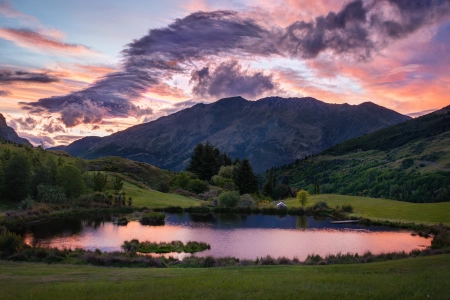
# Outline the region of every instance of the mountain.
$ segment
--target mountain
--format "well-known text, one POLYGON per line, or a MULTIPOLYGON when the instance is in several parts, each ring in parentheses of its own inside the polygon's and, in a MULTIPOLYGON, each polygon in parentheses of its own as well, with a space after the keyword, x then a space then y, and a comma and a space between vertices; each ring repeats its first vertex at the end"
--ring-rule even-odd
MULTIPOLYGON (((289 183, 290 186, 309 190, 312 194, 318 186, 321 193, 331 193, 382 198, 413 202, 433 202, 450 201, 450 105, 440 110, 357 138, 351 139, 317 154, 274 169, 276 176, 280 182, 289 183)), ((260 175, 261 183, 265 182, 269 174, 266 172, 260 175)))
POLYGON ((95 143, 99 142, 102 138, 97 136, 88 136, 78 140, 77 140, 70 144, 66 146, 58 146, 47 149, 50 150, 63 150, 77 157, 79 156, 83 156, 84 152, 88 149, 92 147, 95 143))
POLYGON ((12 128, 7 125, 5 117, 0 113, 0 139, 2 140, 6 140, 14 143, 28 145, 28 146, 32 146, 32 145, 27 139, 19 137, 13 128, 12 128))
POLYGON ((158 166, 164 169, 179 170, 184 169, 196 144, 208 141, 234 157, 248 157, 257 173, 273 166, 279 166, 310 154, 319 152, 329 147, 355 137, 408 120, 408 117, 372 103, 363 103, 359 105, 337 104, 330 104, 311 98, 290 98, 270 97, 255 101, 248 101, 241 97, 224 98, 212 104, 200 104, 148 123, 138 125, 103 138, 84 151, 83 157, 91 159, 106 156, 120 156, 158 166))

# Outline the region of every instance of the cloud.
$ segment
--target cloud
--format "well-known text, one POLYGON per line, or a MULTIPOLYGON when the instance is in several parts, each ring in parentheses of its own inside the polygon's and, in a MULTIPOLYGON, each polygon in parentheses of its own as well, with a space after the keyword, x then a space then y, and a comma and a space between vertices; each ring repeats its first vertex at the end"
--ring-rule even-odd
MULTIPOLYGON (((269 25, 251 14, 231 11, 196 12, 175 21, 167 27, 150 30, 148 34, 128 44, 122 52, 123 60, 122 71, 108 74, 102 77, 86 89, 60 97, 43 98, 31 103, 21 103, 32 112, 43 110, 61 114, 61 119, 67 127, 71 127, 83 123, 97 123, 104 117, 125 117, 142 115, 142 109, 132 103, 148 91, 176 96, 172 87, 163 83, 177 75, 193 75, 194 93, 198 95, 208 95, 213 96, 239 94, 256 97, 260 92, 270 91, 274 88, 271 76, 249 70, 245 70, 237 64, 222 62, 226 60, 253 59, 257 60, 279 57, 287 57, 300 60, 317 58, 321 54, 331 55, 336 59, 349 57, 359 61, 368 61, 376 53, 394 41, 405 37, 423 27, 449 18, 449 0, 435 0, 431 1, 411 0, 366 1, 356 0, 345 4, 340 11, 327 13, 309 21, 299 20, 284 28, 269 25), (207 64, 212 60, 219 61, 214 70, 207 64)), ((25 40, 28 35, 39 38, 35 35, 26 31, 8 31, 7 34, 15 34, 25 40)))
POLYGON ((59 143, 70 143, 77 140, 82 139, 84 136, 65 135, 64 135, 58 135, 53 137, 53 139, 59 143))
POLYGON ((31 23, 39 23, 39 21, 35 18, 31 16, 25 14, 13 8, 13 6, 8 3, 2 1, 1 3, 0 1, 0 14, 8 18, 14 18, 23 20, 24 22, 31 23))
POLYGON ((52 119, 48 124, 44 124, 42 127, 42 131, 51 134, 60 132, 65 133, 66 131, 63 126, 62 126, 56 121, 52 119))
POLYGON ((0 38, 2 38, 13 42, 19 46, 35 50, 46 52, 62 52, 67 54, 76 55, 98 55, 99 53, 94 51, 86 46, 79 44, 66 43, 62 41, 51 36, 46 35, 30 29, 0 28, 0 38))
POLYGON ((254 98, 264 93, 275 90, 276 86, 271 75, 266 75, 261 72, 255 72, 245 69, 235 60, 222 63, 212 70, 210 67, 204 67, 203 69, 192 72, 190 81, 193 85, 193 94, 197 96, 206 97, 223 97, 239 95, 245 97, 254 98))
POLYGON ((42 141, 43 142, 46 144, 51 145, 55 145, 55 140, 50 137, 46 135, 36 135, 25 132, 17 132, 19 136, 25 138, 30 141, 33 145, 40 145, 42 141))
POLYGON ((100 129, 100 126, 99 125, 95 125, 90 129, 92 130, 96 130, 100 129))
POLYGON ((29 117, 18 118, 14 118, 9 121, 10 126, 16 130, 24 130, 29 131, 35 129, 39 122, 33 118, 28 116, 29 117))
POLYGON ((50 83, 57 82, 60 80, 54 76, 50 75, 46 73, 40 73, 21 71, 14 71, 3 69, 2 71, 0 68, 0 84, 5 84, 21 82, 40 83, 50 83))
POLYGON ((12 95, 11 92, 10 92, 6 90, 0 90, 0 97, 6 97, 12 95))

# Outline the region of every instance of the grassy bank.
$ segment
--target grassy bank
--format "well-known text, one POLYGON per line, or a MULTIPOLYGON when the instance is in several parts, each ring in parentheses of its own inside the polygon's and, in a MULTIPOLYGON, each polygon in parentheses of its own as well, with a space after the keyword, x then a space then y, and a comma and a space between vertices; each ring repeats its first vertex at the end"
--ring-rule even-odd
MULTIPOLYGON (((438 203, 411 203, 391 200, 341 195, 336 195, 325 194, 321 195, 312 195, 308 205, 312 205, 320 201, 326 201, 331 207, 340 206, 344 204, 351 204, 354 209, 353 215, 373 219, 407 222, 412 222, 430 224, 434 224, 441 223, 450 225, 450 202, 438 203)), ((299 207, 300 205, 297 199, 291 199, 285 201, 288 207, 299 207)))
POLYGON ((225 299, 291 299, 295 298, 308 299, 421 299, 429 297, 431 299, 447 299, 450 288, 450 255, 436 256, 369 264, 351 265, 311 266, 268 266, 241 268, 237 267, 214 269, 153 269, 111 268, 80 266, 52 265, 24 263, 0 262, 0 287, 3 299, 121 299, 125 298, 134 299, 184 299, 188 298, 225 299))

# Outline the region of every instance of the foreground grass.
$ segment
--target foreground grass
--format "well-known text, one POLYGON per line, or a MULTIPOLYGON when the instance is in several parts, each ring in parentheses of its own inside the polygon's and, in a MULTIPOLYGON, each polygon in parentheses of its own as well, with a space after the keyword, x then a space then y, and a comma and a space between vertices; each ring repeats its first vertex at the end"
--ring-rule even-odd
MULTIPOLYGON (((321 195, 312 195, 308 205, 312 205, 320 201, 326 201, 331 207, 340 206, 344 204, 351 204, 354 208, 354 213, 351 215, 374 219, 407 222, 412 222, 430 224, 436 224, 441 223, 450 225, 450 202, 438 203, 411 203, 392 200, 361 197, 341 195, 336 195, 325 194, 321 195)), ((296 207, 300 206, 298 200, 292 199, 285 201, 288 207, 296 207)))
POLYGON ((442 255, 377 263, 354 265, 309 266, 273 266, 200 269, 143 269, 56 265, 26 263, 0 262, 0 289, 3 299, 149 299, 326 299, 423 299, 428 297, 432 299, 447 299, 450 288, 450 255, 442 255))

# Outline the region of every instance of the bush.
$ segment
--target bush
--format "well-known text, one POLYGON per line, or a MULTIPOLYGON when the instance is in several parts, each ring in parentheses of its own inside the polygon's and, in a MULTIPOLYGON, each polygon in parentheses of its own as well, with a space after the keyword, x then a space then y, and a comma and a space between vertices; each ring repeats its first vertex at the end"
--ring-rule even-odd
POLYGON ((318 202, 313 205, 313 209, 316 210, 328 210, 330 208, 327 203, 328 202, 323 201, 319 201, 321 202, 318 202))
POLYGON ((0 236, 0 256, 3 257, 7 257, 17 252, 23 248, 24 246, 24 241, 22 237, 21 236, 9 231, 5 231, 7 232, 3 232, 0 236))
POLYGON ((231 208, 232 207, 236 207, 240 200, 240 196, 238 192, 234 191, 226 191, 219 196, 218 199, 219 206, 227 207, 231 208))
POLYGON ((243 194, 245 195, 241 195, 240 198, 239 206, 244 207, 256 207, 257 205, 256 201, 253 198, 250 194, 243 194))
POLYGON ((353 212, 353 208, 352 205, 348 204, 343 204, 341 210, 344 212, 352 213, 353 212))
POLYGON ((193 179, 195 180, 190 180, 187 188, 188 190, 189 191, 198 194, 202 193, 208 190, 208 185, 206 181, 203 181, 199 179, 193 179))
POLYGON ((23 200, 19 203, 19 209, 24 210, 28 210, 32 208, 33 206, 33 199, 29 196, 23 200))
POLYGON ((170 190, 170 185, 166 182, 161 182, 158 188, 158 191, 164 193, 168 193, 170 190))
POLYGON ((43 203, 60 204, 67 203, 69 199, 67 199, 63 188, 59 186, 43 185, 39 185, 37 188, 37 201, 43 203))
POLYGON ((166 216, 165 214, 158 212, 150 212, 143 214, 140 219, 140 223, 144 225, 164 225, 165 220, 166 216))

